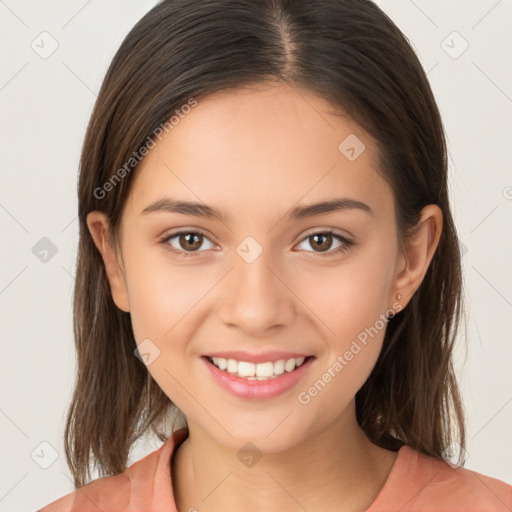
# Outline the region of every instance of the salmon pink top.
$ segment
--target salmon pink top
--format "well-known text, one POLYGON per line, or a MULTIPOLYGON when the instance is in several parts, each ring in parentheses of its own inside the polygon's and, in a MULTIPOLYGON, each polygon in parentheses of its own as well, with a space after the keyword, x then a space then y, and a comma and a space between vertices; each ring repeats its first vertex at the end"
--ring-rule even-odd
MULTIPOLYGON (((427 456, 404 445, 399 449, 397 457, 383 488, 366 512, 482 512, 486 511, 507 512, 512 511, 512 486, 502 481, 465 468, 450 466, 447 462, 427 456)), ((174 432, 161 447, 130 466, 121 474, 99 478, 88 484, 56 500, 37 512, 177 512, 171 481, 171 461, 176 449, 188 436, 188 429, 184 427, 174 432)))

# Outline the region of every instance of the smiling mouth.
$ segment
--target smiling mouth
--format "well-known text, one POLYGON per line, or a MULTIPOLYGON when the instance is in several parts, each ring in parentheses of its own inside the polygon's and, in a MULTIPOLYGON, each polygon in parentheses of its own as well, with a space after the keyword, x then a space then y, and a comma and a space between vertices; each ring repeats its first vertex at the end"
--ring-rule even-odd
POLYGON ((311 356, 287 359, 282 359, 275 361, 270 361, 259 363, 254 363, 243 361, 238 361, 234 359, 228 359, 217 357, 204 356, 210 364, 222 371, 233 376, 249 380, 272 380, 284 374, 293 372, 315 356, 311 356))

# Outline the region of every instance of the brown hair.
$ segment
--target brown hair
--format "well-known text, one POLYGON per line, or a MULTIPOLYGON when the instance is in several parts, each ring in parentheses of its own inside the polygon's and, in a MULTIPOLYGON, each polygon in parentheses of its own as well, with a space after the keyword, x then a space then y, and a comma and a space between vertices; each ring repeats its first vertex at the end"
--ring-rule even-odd
POLYGON ((419 451, 439 459, 453 439, 465 448, 464 412, 452 364, 452 352, 462 309, 461 253, 450 209, 447 185, 447 152, 441 118, 425 73, 405 36, 374 3, 364 0, 163 0, 144 16, 126 36, 107 71, 88 126, 81 155, 78 191, 80 229, 74 297, 74 331, 77 354, 77 376, 65 428, 65 453, 77 488, 89 482, 91 457, 103 476, 124 472, 132 444, 148 431, 163 441, 170 435, 167 423, 177 409, 152 378, 144 364, 133 354, 136 347, 129 314, 118 309, 113 301, 102 258, 87 228, 86 215, 96 209, 108 214, 114 246, 119 247, 120 219, 138 161, 132 156, 155 138, 156 130, 192 98, 199 100, 214 92, 278 80, 316 94, 347 113, 377 140, 380 152, 380 171, 391 186, 395 197, 397 228, 401 247, 405 247, 425 205, 437 204, 443 212, 443 227, 440 242, 423 281, 404 310, 389 320, 380 356, 369 378, 355 396, 357 420, 365 433, 375 444, 395 451, 404 443, 419 451), (453 425, 458 426, 458 436, 453 438, 453 425))

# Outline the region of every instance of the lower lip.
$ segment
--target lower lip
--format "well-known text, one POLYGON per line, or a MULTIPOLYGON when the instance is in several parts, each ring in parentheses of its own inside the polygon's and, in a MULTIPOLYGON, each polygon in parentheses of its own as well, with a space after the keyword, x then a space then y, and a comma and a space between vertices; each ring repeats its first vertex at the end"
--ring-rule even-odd
POLYGON ((284 393, 298 383, 308 370, 316 357, 309 357, 302 365, 291 372, 285 372, 281 375, 271 379, 265 380, 250 380, 239 377, 219 369, 214 365, 204 356, 201 357, 211 375, 217 383, 232 394, 241 398, 258 400, 274 398, 284 393))

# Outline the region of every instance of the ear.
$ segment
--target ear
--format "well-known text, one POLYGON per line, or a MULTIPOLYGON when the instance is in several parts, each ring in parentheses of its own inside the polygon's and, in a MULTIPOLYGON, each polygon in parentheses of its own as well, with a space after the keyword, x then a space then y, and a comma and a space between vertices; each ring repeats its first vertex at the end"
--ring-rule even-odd
POLYGON ((119 263, 116 252, 111 242, 109 235, 109 222, 107 216, 103 212, 97 211, 92 211, 87 216, 87 224, 90 232, 95 244, 102 256, 110 286, 113 299, 117 307, 123 311, 128 312, 130 310, 126 283, 122 267, 119 263))
POLYGON ((401 303, 404 308, 421 284, 430 264, 438 245, 441 235, 443 223, 443 217, 441 209, 436 205, 432 204, 423 208, 416 230, 412 238, 408 241, 408 245, 405 254, 403 252, 398 259, 395 271, 396 273, 394 281, 393 292, 390 303, 394 302, 398 293, 402 295, 401 303))

